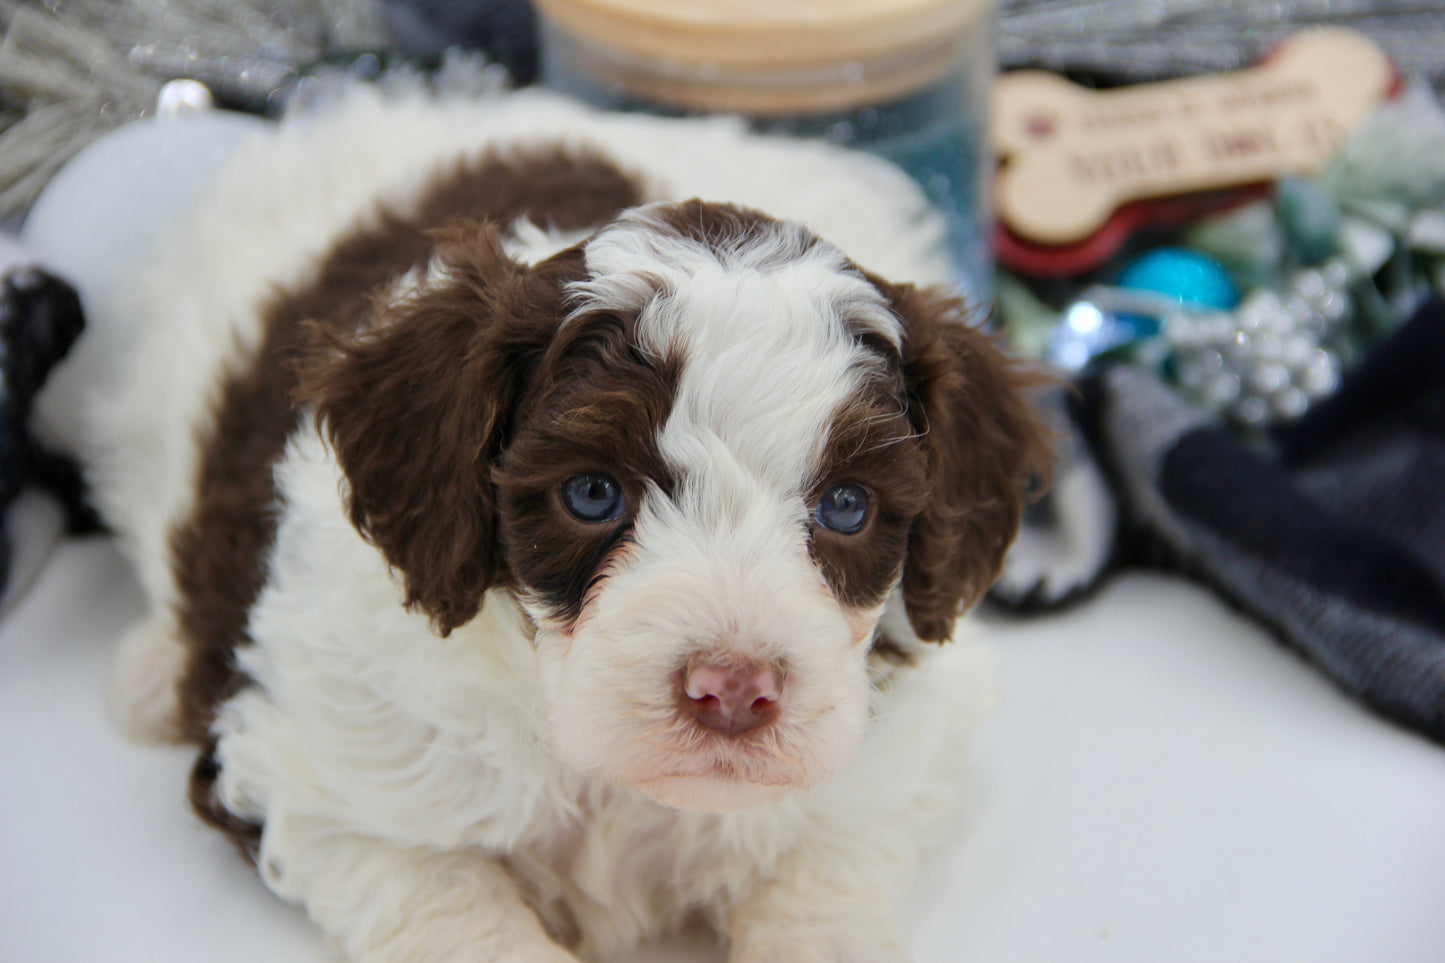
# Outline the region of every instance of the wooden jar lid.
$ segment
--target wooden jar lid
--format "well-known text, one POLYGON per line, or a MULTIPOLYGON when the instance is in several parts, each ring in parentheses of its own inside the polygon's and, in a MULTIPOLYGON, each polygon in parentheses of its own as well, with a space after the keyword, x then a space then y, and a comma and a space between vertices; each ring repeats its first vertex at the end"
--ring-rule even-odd
POLYGON ((972 27, 986 29, 991 0, 536 0, 542 14, 596 54, 608 77, 644 95, 690 107, 769 112, 847 106, 906 92, 937 76, 956 55, 957 40, 972 27), (831 78, 824 75, 830 69, 841 72, 831 78))

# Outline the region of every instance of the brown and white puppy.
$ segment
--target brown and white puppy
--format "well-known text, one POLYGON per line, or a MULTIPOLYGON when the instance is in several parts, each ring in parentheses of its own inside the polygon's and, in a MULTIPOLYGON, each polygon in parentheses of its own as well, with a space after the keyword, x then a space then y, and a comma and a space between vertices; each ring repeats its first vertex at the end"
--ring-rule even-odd
POLYGON ((973 650, 933 651, 997 574, 1046 443, 1021 390, 1027 382, 946 292, 886 282, 806 226, 733 203, 769 200, 890 260, 932 228, 911 185, 879 164, 816 147, 760 142, 734 126, 606 119, 536 95, 476 106, 357 102, 325 123, 295 125, 248 148, 158 260, 132 302, 147 320, 123 387, 95 408, 91 461, 99 500, 138 562, 154 611, 122 644, 114 700, 132 732, 181 738, 201 748, 190 791, 198 812, 237 838, 275 892, 301 903, 352 958, 369 961, 622 959, 635 944, 701 918, 728 938, 734 962, 904 960, 902 924, 915 865, 959 794, 960 738, 978 714, 983 671, 973 650))

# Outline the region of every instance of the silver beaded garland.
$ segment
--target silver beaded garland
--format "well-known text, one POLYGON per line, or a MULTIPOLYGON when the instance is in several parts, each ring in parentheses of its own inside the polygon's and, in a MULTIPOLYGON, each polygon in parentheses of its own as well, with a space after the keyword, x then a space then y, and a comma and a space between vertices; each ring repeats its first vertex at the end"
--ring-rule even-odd
POLYGON ((1349 288, 1352 275, 1344 259, 1333 259, 1319 266, 1293 273, 1279 290, 1263 289, 1253 292, 1234 311, 1190 312, 1179 308, 1164 318, 1162 334, 1171 350, 1178 384, 1195 401, 1241 424, 1255 428, 1302 415, 1313 402, 1333 392, 1339 384, 1341 365, 1338 346, 1351 315, 1349 288))

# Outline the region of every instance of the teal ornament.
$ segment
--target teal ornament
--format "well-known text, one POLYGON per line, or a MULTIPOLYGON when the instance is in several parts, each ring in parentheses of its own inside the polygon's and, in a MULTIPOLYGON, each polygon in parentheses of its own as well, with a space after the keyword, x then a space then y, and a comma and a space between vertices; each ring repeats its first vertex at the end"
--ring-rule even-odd
POLYGON ((1157 293, 1176 300, 1183 306, 1199 310, 1231 310, 1238 303, 1240 295, 1227 270, 1219 261, 1203 253, 1183 247, 1161 247, 1145 253, 1126 266, 1116 284, 1123 288, 1157 293))

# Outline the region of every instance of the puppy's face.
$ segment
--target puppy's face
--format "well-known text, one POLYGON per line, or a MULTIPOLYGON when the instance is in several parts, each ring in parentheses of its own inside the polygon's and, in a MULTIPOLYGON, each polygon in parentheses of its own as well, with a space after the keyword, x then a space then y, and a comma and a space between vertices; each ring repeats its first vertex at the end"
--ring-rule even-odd
MULTIPOLYGON (((826 781, 849 761, 868 722, 868 655, 884 603, 899 589, 919 637, 943 639, 956 613, 988 585, 1017 523, 1025 474, 1043 446, 1009 369, 984 338, 953 317, 959 306, 874 280, 803 229, 737 209, 693 202, 628 211, 576 248, 533 268, 510 262, 490 241, 454 236, 442 249, 441 285, 485 292, 471 321, 439 321, 440 291, 414 293, 380 332, 443 326, 462 338, 452 356, 465 369, 432 415, 446 439, 436 456, 424 445, 390 456, 357 449, 364 427, 342 391, 317 390, 321 411, 352 485, 352 516, 406 578, 412 603, 432 612, 444 632, 473 615, 488 584, 507 584, 533 619, 553 748, 564 760, 670 805, 707 811, 743 807, 826 781), (399 466, 377 487, 378 466, 418 457, 434 471, 425 501, 457 519, 455 533, 397 504, 399 466)), ((337 363, 370 369, 385 360, 365 354, 378 338, 371 336, 337 363)))
POLYGON ((493 476, 498 488, 501 538, 518 595, 534 619, 555 746, 565 758, 669 803, 698 809, 744 806, 830 777, 852 754, 867 718, 867 653, 881 606, 902 572, 908 529, 926 494, 926 459, 907 417, 899 350, 904 332, 879 290, 836 253, 795 227, 715 209, 666 207, 629 212, 584 245, 585 278, 570 285, 567 314, 519 405, 514 433, 493 476))

